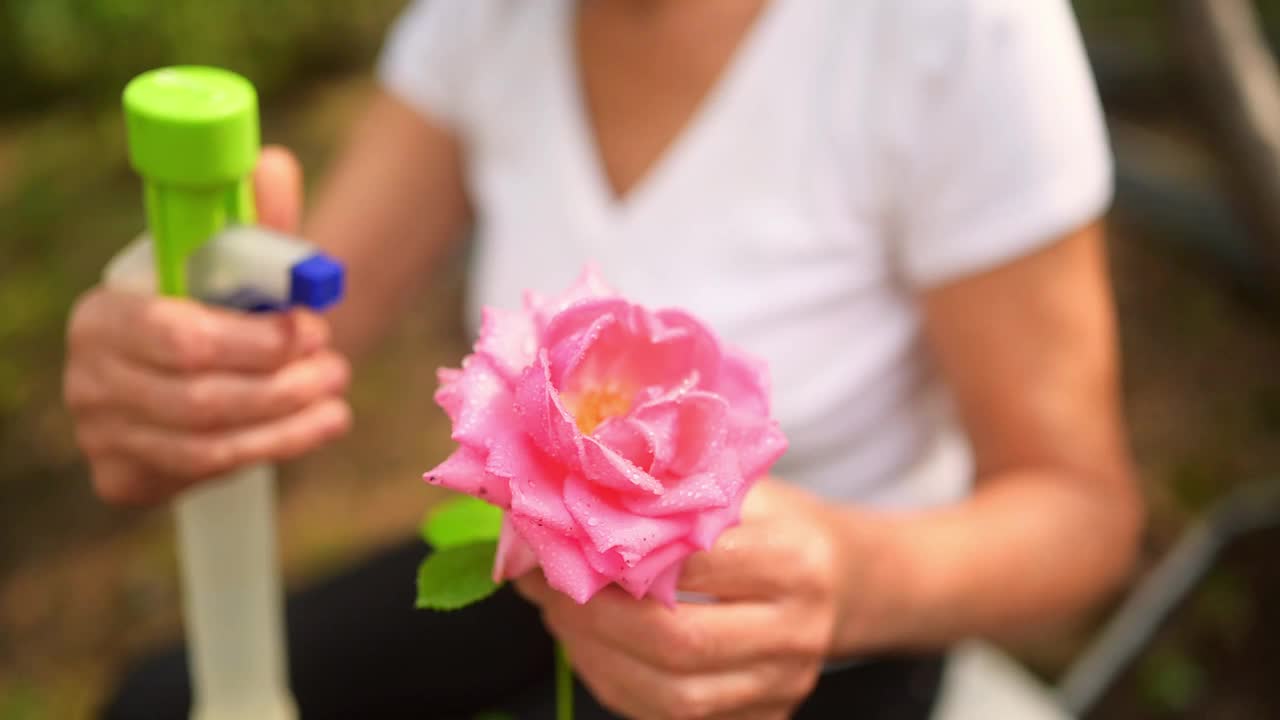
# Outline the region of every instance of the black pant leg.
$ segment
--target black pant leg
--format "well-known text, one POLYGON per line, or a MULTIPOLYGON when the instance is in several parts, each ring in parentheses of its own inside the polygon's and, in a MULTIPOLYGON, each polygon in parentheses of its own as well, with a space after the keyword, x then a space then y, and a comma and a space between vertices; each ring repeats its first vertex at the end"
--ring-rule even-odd
MULTIPOLYGON (((416 538, 374 557, 367 562, 288 598, 286 609, 291 686, 302 717, 311 720, 334 718, 422 718, 464 715, 481 708, 500 706, 530 686, 551 685, 552 643, 541 624, 537 611, 507 587, 477 605, 447 614, 414 609, 416 568, 428 549, 416 538)), ((190 709, 190 691, 184 647, 174 647, 144 660, 127 675, 104 713, 105 720, 185 720, 190 709)))
MULTIPOLYGON (((935 706, 944 671, 945 661, 941 655, 897 655, 878 658, 822 675, 816 688, 794 714, 795 720, 928 720, 935 706)), ((552 720, 556 717, 554 691, 549 677, 501 708, 520 720, 552 720)), ((617 720, 617 716, 602 707, 580 683, 576 683, 574 707, 576 720, 617 720)))
POLYGON ((941 655, 894 655, 875 659, 823 675, 815 689, 795 713, 796 720, 830 720, 855 717, 859 720, 927 720, 933 711, 943 678, 945 661, 941 655))
MULTIPOLYGON (((362 718, 468 718, 484 708, 501 709, 522 720, 551 720, 555 714, 551 640, 542 627, 537 611, 507 587, 483 602, 448 614, 413 609, 415 570, 428 549, 416 538, 374 557, 363 564, 290 597, 286 606, 291 683, 303 720, 362 718)), ((935 656, 881 658, 825 675, 795 716, 801 720, 855 717, 865 720, 926 720, 931 710, 941 680, 943 661, 935 656)), ((145 659, 127 675, 104 714, 105 720, 186 720, 191 702, 184 647, 174 647, 145 659)), ((575 706, 579 720, 607 720, 614 717, 577 685, 575 706)))

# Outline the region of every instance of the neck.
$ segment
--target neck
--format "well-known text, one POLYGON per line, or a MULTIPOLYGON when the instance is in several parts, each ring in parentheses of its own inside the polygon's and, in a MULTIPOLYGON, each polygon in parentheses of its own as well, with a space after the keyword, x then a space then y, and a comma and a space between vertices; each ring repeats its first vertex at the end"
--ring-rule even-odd
POLYGON ((752 13, 767 4, 768 0, 579 0, 581 7, 591 6, 596 10, 604 10, 629 15, 635 19, 656 20, 691 11, 699 13, 741 12, 745 9, 750 9, 752 13))

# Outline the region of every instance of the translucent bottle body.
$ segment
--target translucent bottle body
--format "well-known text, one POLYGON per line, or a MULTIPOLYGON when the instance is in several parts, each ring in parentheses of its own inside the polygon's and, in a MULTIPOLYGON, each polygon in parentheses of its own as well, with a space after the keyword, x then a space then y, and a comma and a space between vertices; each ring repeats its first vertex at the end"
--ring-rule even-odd
MULTIPOLYGON (((179 496, 174 503, 182 574, 184 612, 193 695, 193 720, 294 720, 298 714, 289 692, 275 521, 275 475, 273 466, 259 463, 207 481, 179 496)), ((341 269, 337 268, 337 289, 332 288, 332 267, 317 267, 315 251, 300 240, 256 228, 238 227, 221 233, 192 255, 187 271, 192 297, 203 301, 252 311, 297 304, 300 291, 321 308, 341 293, 341 269), (297 268, 311 260, 310 274, 300 279, 297 268), (318 282, 326 287, 299 288, 301 284, 318 282)), ((145 234, 114 257, 105 272, 105 282, 111 287, 142 293, 155 293, 153 247, 145 234)))

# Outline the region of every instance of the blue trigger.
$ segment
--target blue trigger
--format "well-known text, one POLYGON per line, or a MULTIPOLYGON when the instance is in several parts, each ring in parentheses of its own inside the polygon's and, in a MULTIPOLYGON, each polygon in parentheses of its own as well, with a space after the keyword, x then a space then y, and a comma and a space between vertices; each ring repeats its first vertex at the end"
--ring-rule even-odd
POLYGON ((314 254, 290 267, 289 305, 302 305, 315 310, 322 310, 336 303, 342 296, 344 289, 344 269, 338 262, 322 254, 314 254))

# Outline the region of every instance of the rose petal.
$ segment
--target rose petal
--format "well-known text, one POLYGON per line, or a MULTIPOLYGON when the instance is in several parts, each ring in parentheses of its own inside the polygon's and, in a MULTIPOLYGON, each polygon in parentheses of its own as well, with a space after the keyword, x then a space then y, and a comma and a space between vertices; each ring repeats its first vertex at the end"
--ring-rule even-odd
POLYGON ((586 559, 581 548, 581 543, 547 528, 540 527, 528 519, 512 516, 512 523, 529 545, 536 556, 549 585, 570 597, 580 604, 587 602, 592 596, 612 580, 596 571, 586 559))
POLYGON ((744 413, 752 418, 768 418, 770 414, 770 382, 767 366, 762 362, 732 347, 724 347, 723 352, 720 373, 715 384, 710 389, 725 398, 733 410, 744 413))
POLYGON ((458 379, 461 375, 462 369, 458 368, 441 367, 437 369, 437 380, 442 385, 450 384, 458 379))
POLYGON ((661 329, 652 335, 652 343, 668 348, 673 367, 685 367, 677 373, 683 377, 696 370, 705 386, 715 387, 718 382, 722 361, 722 353, 719 340, 704 323, 683 310, 667 308, 656 311, 652 315, 658 322, 661 329))
POLYGON ((651 402, 635 410, 630 419, 644 429, 653 442, 654 450, 653 473, 660 476, 691 474, 703 469, 723 447, 727 433, 728 404, 721 398, 703 391, 690 391, 651 402))
POLYGON ((612 580, 616 580, 627 567, 621 556, 616 550, 611 550, 601 553, 589 542, 580 542, 579 546, 589 565, 600 574, 612 580))
POLYGON ((572 467, 580 463, 582 436, 572 417, 563 406, 556 391, 550 382, 547 353, 544 349, 540 353, 538 362, 524 371, 517 385, 515 395, 515 409, 522 428, 544 452, 557 462, 572 467))
POLYGON ((648 439, 653 449, 653 459, 651 470, 657 473, 663 473, 676 453, 676 438, 679 416, 679 411, 675 402, 666 399, 652 401, 637 409, 627 419, 641 430, 648 439))
POLYGON ((516 433, 511 433, 501 441, 494 444, 487 457, 485 466, 488 473, 513 481, 520 479, 560 479, 564 473, 563 466, 557 463, 539 449, 528 436, 516 433))
POLYGON ((511 515, 529 520, 541 527, 546 527, 565 535, 572 536, 578 532, 574 519, 566 507, 563 497, 564 481, 558 476, 549 474, 519 476, 510 482, 511 498, 511 515))
POLYGON ((439 387, 435 394, 434 399, 445 411, 448 417, 453 420, 461 410, 463 399, 458 383, 462 375, 462 369, 442 367, 437 369, 437 380, 439 387))
POLYGON ((606 447, 594 437, 585 437, 582 442, 582 467, 585 477, 601 487, 624 492, 643 492, 658 496, 664 492, 662 483, 617 453, 606 447))
POLYGON ((615 338, 610 347, 616 347, 618 343, 616 337, 627 338, 632 336, 625 323, 631 307, 626 301, 614 298, 590 299, 555 315, 549 322, 544 332, 542 342, 549 352, 552 384, 564 391, 575 389, 579 385, 567 383, 565 378, 575 374, 588 358, 601 355, 590 351, 604 338, 615 338))
POLYGON ((710 549, 721 534, 727 529, 738 524, 740 520, 743 500, 753 484, 734 470, 739 464, 734 451, 726 450, 719 462, 722 472, 718 474, 722 489, 728 496, 728 503, 723 507, 694 514, 694 527, 687 539, 698 548, 703 550, 710 549))
POLYGON ((506 479, 486 473, 483 453, 465 445, 457 448, 452 454, 436 467, 424 474, 423 479, 427 482, 478 497, 504 509, 510 507, 511 498, 506 479))
POLYGON ((627 417, 618 416, 605 419, 596 429, 592 436, 599 444, 611 450, 631 464, 641 469, 652 472, 655 454, 654 445, 655 437, 627 417))
POLYGON ((526 310, 531 314, 537 327, 543 330, 553 316, 582 301, 593 298, 613 296, 617 293, 606 283, 595 265, 588 265, 568 289, 555 297, 547 298, 534 292, 526 292, 524 302, 526 310))
POLYGON ((485 449, 498 437, 510 432, 516 425, 512 394, 508 383, 499 375, 485 356, 471 355, 464 358, 461 371, 440 374, 446 382, 436 393, 436 401, 446 411, 453 423, 452 440, 479 449, 485 449))
POLYGON ((492 575, 494 582, 499 583, 509 579, 514 579, 524 575, 538 565, 538 560, 532 549, 516 529, 509 516, 504 515, 496 553, 492 575))
MULTIPOLYGON (((720 359, 715 340, 702 326, 686 322, 688 316, 668 311, 677 324, 667 325, 660 316, 637 306, 614 301, 596 301, 603 307, 607 307, 617 321, 594 337, 589 345, 581 348, 581 359, 560 377, 558 387, 569 391, 600 385, 613 385, 632 388, 662 387, 669 388, 679 385, 692 375, 712 379, 719 373, 720 359)), ((574 308, 574 312, 586 312, 596 307, 595 303, 574 308)))
POLYGON ((536 338, 532 320, 526 313, 508 311, 498 308, 485 307, 482 311, 482 324, 475 347, 475 351, 486 356, 500 375, 509 383, 514 384, 525 367, 529 366, 536 358, 536 338))
POLYGON ((658 575, 649 588, 649 595, 669 608, 674 608, 676 600, 677 583, 684 563, 683 559, 672 564, 658 575))
MULTIPOLYGON (((694 546, 682 541, 675 541, 650 553, 632 567, 627 568, 617 580, 618 585, 635 597, 640 598, 653 589, 653 585, 675 568, 674 574, 677 578, 683 562, 694 550, 694 546)), ((673 577, 668 597, 656 597, 669 606, 674 603, 674 594, 675 586, 673 577)))
POLYGON ((689 539, 698 549, 705 550, 710 549, 721 534, 726 530, 739 524, 741 517, 742 499, 738 498, 731 501, 730 505, 720 509, 709 510, 696 516, 694 530, 688 535, 689 539))
POLYGON ((714 384, 720 372, 721 360, 718 342, 705 326, 686 313, 676 310, 662 310, 655 313, 616 297, 586 299, 549 319, 540 341, 550 352, 553 385, 562 392, 574 393, 602 385, 638 389, 652 386, 668 388, 695 374, 714 384))
POLYGON ((648 517, 631 513, 615 505, 607 492, 574 475, 569 475, 564 482, 564 502, 581 530, 587 535, 597 551, 604 552, 616 549, 625 563, 631 567, 653 550, 686 536, 693 530, 693 519, 689 516, 648 517))
POLYGON ((755 480, 765 473, 786 451, 788 443, 777 423, 771 420, 752 417, 744 417, 744 413, 734 412, 731 417, 729 435, 727 442, 737 453, 743 477, 749 480, 755 480))
POLYGON ((736 456, 731 453, 722 453, 714 459, 715 465, 700 473, 666 480, 666 489, 662 495, 620 495, 618 499, 620 504, 630 512, 648 516, 662 516, 683 513, 700 512, 727 507, 742 480, 736 456))

